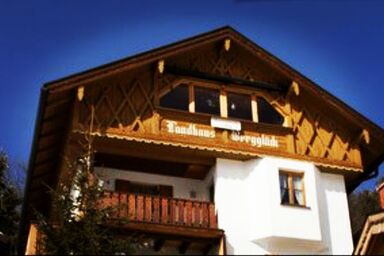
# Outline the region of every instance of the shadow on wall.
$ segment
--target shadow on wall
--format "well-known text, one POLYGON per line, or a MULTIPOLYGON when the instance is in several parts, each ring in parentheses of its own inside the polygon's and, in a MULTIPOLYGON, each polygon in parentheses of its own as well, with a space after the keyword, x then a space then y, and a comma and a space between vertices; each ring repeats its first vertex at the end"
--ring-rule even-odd
POLYGON ((226 167, 225 169, 231 170, 229 171, 220 173, 220 178, 222 178, 234 180, 242 180, 240 181, 246 180, 259 163, 260 159, 244 161, 244 162, 230 160, 224 159, 220 159, 217 163, 217 165, 225 165, 226 167), (239 163, 241 163, 242 167, 239 171, 239 163), (235 176, 232 171, 236 171, 235 176), (230 167, 233 165, 232 169, 230 167))
POLYGON ((234 248, 230 242, 229 243, 228 239, 226 239, 226 254, 229 255, 233 255, 235 254, 234 249, 234 248))
POLYGON ((330 209, 331 205, 329 205, 327 198, 327 193, 340 193, 345 194, 345 191, 337 183, 333 182, 333 175, 317 172, 317 190, 319 201, 319 213, 321 229, 322 238, 326 245, 328 250, 326 253, 329 254, 334 254, 334 250, 332 242, 332 235, 330 221, 330 212, 337 209, 330 209), (327 182, 324 181, 326 177, 327 182))

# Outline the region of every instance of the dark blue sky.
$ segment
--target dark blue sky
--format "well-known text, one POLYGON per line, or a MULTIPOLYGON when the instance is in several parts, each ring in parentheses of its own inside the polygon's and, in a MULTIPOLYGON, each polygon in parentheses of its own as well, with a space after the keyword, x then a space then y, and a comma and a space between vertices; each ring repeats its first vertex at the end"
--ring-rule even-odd
MULTIPOLYGON (((29 157, 40 89, 43 83, 138 53, 226 25, 231 26, 302 73, 382 127, 384 127, 383 79, 384 67, 384 0, 285 0, 187 1, 131 1, 125 0, 93 1, 77 1, 73 0, 59 1, 12 1, 0 0, 0 147, 7 151, 13 161, 27 161, 29 157)), ((372 187, 373 182, 367 182, 362 187, 372 187)), ((384 173, 383 166, 380 173, 384 173)))

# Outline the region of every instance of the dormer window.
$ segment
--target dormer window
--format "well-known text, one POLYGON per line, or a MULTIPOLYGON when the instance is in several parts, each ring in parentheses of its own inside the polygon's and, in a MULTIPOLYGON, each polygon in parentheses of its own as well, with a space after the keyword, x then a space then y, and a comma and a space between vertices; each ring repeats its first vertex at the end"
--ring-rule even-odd
POLYGON ((213 115, 220 115, 220 91, 218 90, 200 87, 195 87, 195 112, 200 113, 205 113, 213 115))
POLYGON ((228 93, 227 96, 227 101, 228 117, 231 118, 235 118, 247 120, 253 121, 252 116, 251 100, 251 96, 249 95, 244 94, 228 93))
POLYGON ((187 101, 189 100, 188 87, 187 85, 181 84, 174 88, 169 92, 161 97, 160 100, 160 106, 173 109, 188 111, 189 102, 187 101))
POLYGON ((284 117, 271 106, 265 99, 261 97, 257 97, 258 113, 259 122, 262 123, 272 124, 283 125, 284 121, 284 117))
POLYGON ((160 107, 185 111, 192 113, 198 113, 207 114, 224 118, 245 120, 257 123, 273 124, 283 126, 284 122, 284 117, 266 100, 251 90, 242 89, 239 94, 236 88, 230 86, 226 87, 212 84, 184 82, 161 94, 159 101, 160 107))

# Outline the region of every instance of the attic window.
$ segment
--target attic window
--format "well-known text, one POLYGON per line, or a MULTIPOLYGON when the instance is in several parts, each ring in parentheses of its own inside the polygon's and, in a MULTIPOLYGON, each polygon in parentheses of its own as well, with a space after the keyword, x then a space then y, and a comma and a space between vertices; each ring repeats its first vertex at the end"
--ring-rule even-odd
POLYGON ((188 111, 188 86, 183 84, 174 88, 169 92, 161 97, 160 100, 160 106, 168 108, 176 109, 181 110, 188 111))
POLYGON ((199 113, 205 113, 215 115, 220 115, 220 94, 219 90, 211 89, 200 87, 195 87, 195 102, 196 106, 195 107, 195 111, 199 113))
POLYGON ((252 120, 252 119, 251 99, 250 95, 242 94, 228 93, 227 98, 228 117, 231 118, 235 118, 247 120, 252 120))
POLYGON ((284 123, 284 117, 266 100, 260 96, 256 96, 253 91, 250 90, 249 92, 245 90, 240 93, 237 92, 236 88, 224 87, 222 85, 195 83, 190 83, 180 84, 160 96, 159 103, 160 107, 179 110, 192 113, 201 113, 215 116, 219 116, 226 119, 235 119, 253 121, 251 122, 278 125, 282 126, 284 123))
POLYGON ((283 125, 284 121, 284 120, 283 116, 274 109, 265 99, 261 97, 257 97, 258 113, 258 118, 260 123, 283 125))

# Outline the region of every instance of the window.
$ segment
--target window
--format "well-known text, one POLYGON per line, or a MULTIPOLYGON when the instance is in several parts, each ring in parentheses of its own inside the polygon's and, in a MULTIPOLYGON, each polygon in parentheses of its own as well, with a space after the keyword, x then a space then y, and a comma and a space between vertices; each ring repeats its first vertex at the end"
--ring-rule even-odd
POLYGON ((251 98, 250 95, 240 94, 228 93, 227 98, 228 117, 238 118, 240 119, 249 120, 253 121, 252 120, 251 98))
POLYGON ((215 115, 220 115, 220 95, 219 90, 205 88, 199 87, 195 87, 195 111, 201 113, 205 113, 215 115))
POLYGON ((296 173, 290 172, 280 171, 279 176, 280 182, 280 186, 281 204, 296 205, 301 206, 305 206, 304 184, 303 183, 303 174, 301 173, 296 173))
POLYGON ((284 123, 284 117, 266 100, 262 97, 256 97, 256 95, 251 95, 252 91, 246 91, 239 93, 230 87, 224 88, 217 84, 211 84, 190 83, 186 82, 178 85, 160 97, 159 102, 160 107, 162 107, 184 111, 192 113, 201 113, 229 118, 233 118, 268 124, 280 125, 281 127, 284 123))
POLYGON ((188 93, 188 86, 186 85, 179 85, 171 90, 171 91, 164 95, 160 98, 160 106, 164 107, 169 108, 188 111, 189 98, 188 93))
POLYGON ((261 97, 257 97, 258 113, 258 118, 260 123, 276 124, 281 125, 284 123, 284 119, 265 99, 261 97))
POLYGON ((115 191, 123 193, 126 193, 139 194, 157 196, 168 197, 172 197, 173 195, 173 187, 171 186, 159 185, 148 184, 135 182, 129 182, 131 181, 117 179, 115 182, 115 191))

